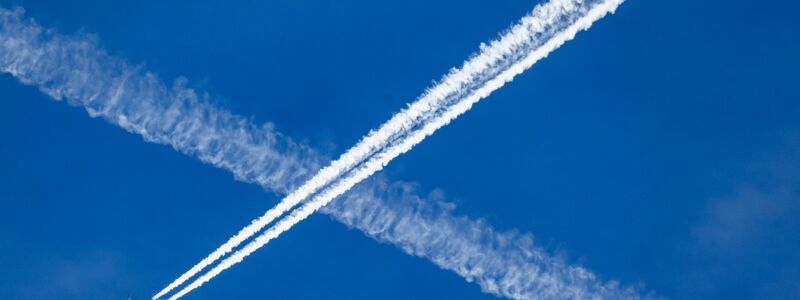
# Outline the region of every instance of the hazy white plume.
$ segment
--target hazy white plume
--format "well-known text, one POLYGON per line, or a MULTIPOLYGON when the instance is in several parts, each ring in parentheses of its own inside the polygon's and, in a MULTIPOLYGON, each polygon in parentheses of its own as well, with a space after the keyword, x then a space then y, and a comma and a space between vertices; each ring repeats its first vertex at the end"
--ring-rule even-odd
POLYGON ((229 170, 240 180, 257 183, 270 190, 283 193, 293 190, 313 172, 318 170, 321 158, 314 151, 274 131, 272 125, 255 126, 248 120, 212 105, 208 95, 187 87, 187 80, 179 77, 170 88, 155 75, 109 54, 99 46, 94 36, 83 34, 68 36, 59 34, 52 30, 44 29, 33 21, 21 19, 23 9, 7 10, 0 7, 0 73, 8 73, 24 84, 35 86, 56 100, 65 100, 72 105, 84 107, 92 117, 100 117, 133 133, 139 134, 149 142, 170 145, 178 151, 195 156, 205 162, 229 170))
MULTIPOLYGON (((326 159, 305 146, 295 143, 273 130, 272 125, 255 126, 249 120, 213 106, 210 96, 187 87, 186 79, 178 79, 170 88, 155 75, 107 54, 98 44, 93 36, 83 34, 67 36, 43 28, 31 20, 22 19, 22 9, 8 10, 0 8, 0 72, 10 74, 22 83, 35 86, 55 99, 66 100, 73 105, 85 107, 92 117, 99 117, 144 137, 147 141, 170 145, 181 152, 198 157, 204 162, 232 171, 239 180, 257 183, 266 189, 285 194, 298 188, 326 159)), ((379 176, 369 179, 324 208, 324 212, 380 241, 390 242, 412 255, 428 258, 440 267, 454 271, 470 281, 475 281, 487 292, 512 298, 640 298, 636 290, 619 288, 614 282, 603 282, 581 267, 569 265, 532 244, 530 236, 498 232, 483 222, 452 215, 452 206, 437 199, 424 199, 416 195, 410 184, 389 181, 379 176)), ((436 111, 422 107, 409 129, 439 117, 465 95, 479 95, 479 86, 430 89, 426 94, 453 93, 439 98, 449 102, 436 111)), ((296 211, 273 228, 282 228, 306 212, 313 212, 321 202, 314 201, 296 211)), ((601 1, 554 1, 549 4, 560 3, 574 5, 550 8, 574 11, 594 6, 601 1)), ((465 80, 483 83, 498 75, 478 73, 465 80)), ((364 157, 373 159, 375 153, 392 145, 379 144, 367 149, 364 157)), ((346 186, 345 181, 338 181, 319 195, 331 195, 337 188, 346 186)), ((362 169, 366 164, 362 161, 341 163, 362 169)), ((524 20, 515 27, 526 26, 531 30, 538 28, 524 20)), ((521 53, 512 53, 518 58, 531 50, 519 49, 521 53)), ((378 141, 393 140, 383 135, 378 141)))

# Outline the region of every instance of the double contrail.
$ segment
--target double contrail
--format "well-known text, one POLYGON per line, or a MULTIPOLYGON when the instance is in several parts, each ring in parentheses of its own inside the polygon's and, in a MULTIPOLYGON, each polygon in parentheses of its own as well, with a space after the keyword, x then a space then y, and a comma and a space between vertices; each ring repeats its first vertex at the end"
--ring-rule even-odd
MULTIPOLYGON (((508 82, 576 34, 579 29, 587 28, 593 21, 614 10, 621 1, 608 1, 607 4, 568 0, 555 0, 539 6, 505 34, 481 49, 480 53, 465 62, 461 68, 453 70, 406 109, 398 113, 376 130, 372 131, 358 143, 285 198, 275 207, 253 221, 226 242, 155 295, 153 299, 159 298, 185 282, 250 238, 281 215, 347 172, 352 173, 329 193, 324 192, 313 200, 316 204, 308 204, 309 209, 292 216, 292 220, 301 220, 343 193, 362 180, 383 168, 390 160, 407 151, 438 129, 468 110, 471 106, 508 82), (355 172, 354 168, 359 165, 363 166, 355 172)), ((216 274, 268 242, 270 239, 258 239, 260 246, 250 245, 210 272, 216 274)), ((207 275, 176 294, 176 298, 197 287, 212 277, 207 275)), ((266 235, 279 234, 293 226, 293 222, 282 222, 266 235)))
MULTIPOLYGON (((170 89, 157 77, 108 54, 97 45, 94 38, 83 35, 65 36, 43 29, 33 21, 21 19, 22 10, 11 11, 0 9, 0 71, 11 74, 23 83, 36 86, 55 99, 65 99, 74 105, 84 106, 91 115, 101 117, 153 142, 173 145, 179 151, 196 156, 206 162, 232 171, 238 179, 257 183, 267 189, 284 193, 295 190, 287 199, 229 242, 232 247, 258 232, 261 228, 307 197, 322 189, 314 198, 205 275, 244 256, 368 176, 377 171, 386 163, 415 144, 544 56, 593 21, 616 8, 620 1, 556 1, 538 7, 497 41, 482 47, 481 53, 444 78, 442 83, 427 91, 420 99, 376 131, 367 136, 355 147, 303 185, 298 185, 325 160, 312 150, 291 141, 273 130, 271 126, 254 126, 245 119, 214 107, 207 96, 186 87, 185 80, 179 80, 170 89)), ((530 244, 527 237, 497 232, 482 222, 452 216, 446 205, 436 205, 413 194, 404 183, 390 183, 377 176, 322 210, 346 224, 360 229, 374 238, 394 243, 409 254, 426 257, 438 265, 479 283, 484 291, 512 298, 574 298, 583 295, 599 295, 608 298, 637 298, 637 292, 619 288, 613 283, 603 283, 583 268, 567 265, 530 244)))
POLYGON ((396 157, 408 151, 424 139, 468 110, 476 103, 498 89, 569 40, 573 39, 578 31, 588 29, 592 23, 609 13, 613 13, 622 0, 599 1, 595 3, 588 1, 555 0, 536 7, 532 13, 524 18, 499 39, 482 48, 480 54, 465 62, 463 67, 453 71, 406 110, 396 115, 378 130, 372 132, 359 143, 309 181, 310 188, 305 184, 287 197, 275 208, 246 227, 221 247, 154 297, 158 298, 178 286, 264 227, 277 217, 315 192, 340 174, 349 173, 332 184, 308 202, 190 284, 169 299, 177 299, 197 288, 217 275, 237 263, 360 182, 380 170, 396 157), (386 148, 376 154, 379 145, 386 148), (433 114, 429 119, 423 117, 433 114), (318 176, 324 180, 316 180, 318 176))

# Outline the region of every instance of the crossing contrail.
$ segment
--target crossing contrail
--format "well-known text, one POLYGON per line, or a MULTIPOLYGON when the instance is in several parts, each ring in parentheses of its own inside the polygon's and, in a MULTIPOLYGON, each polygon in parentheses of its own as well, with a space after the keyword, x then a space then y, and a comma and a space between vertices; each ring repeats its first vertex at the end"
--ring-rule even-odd
MULTIPOLYGON (((423 124, 436 121, 442 118, 442 112, 450 107, 467 103, 471 105, 508 82, 514 76, 523 71, 515 63, 524 58, 526 54, 547 41, 550 36, 564 25, 574 21, 572 17, 581 15, 591 6, 583 6, 583 1, 569 0, 554 0, 534 9, 533 13, 525 17, 500 38, 483 47, 479 53, 465 62, 461 68, 454 69, 407 108, 396 114, 392 118, 377 129, 370 132, 355 145, 293 192, 288 195, 277 205, 239 231, 227 241, 156 294, 153 299, 160 298, 185 282, 230 252, 286 212, 333 181, 391 143, 398 143, 423 124)), ((547 53, 533 51, 539 55, 535 60, 541 59, 547 53)))
MULTIPOLYGON (((499 57, 509 60, 516 59, 505 53, 524 53, 518 60, 506 65, 499 74, 482 83, 480 87, 448 107, 446 111, 437 115, 430 121, 423 123, 422 128, 412 131, 406 136, 392 142, 391 146, 375 154, 357 168, 337 181, 317 195, 310 201, 270 228, 251 242, 217 265, 170 298, 177 299, 202 285, 265 245, 270 241, 347 191, 355 185, 380 170, 396 157, 408 151, 424 139, 468 110, 476 103, 520 74, 566 42, 574 38, 578 31, 588 29, 593 23, 609 13, 613 13, 622 1, 618 0, 606 0, 584 6, 588 1, 563 2, 555 1, 539 6, 528 16, 497 41, 493 42, 490 47, 484 47, 482 53, 502 53, 499 57), (530 45, 531 41, 537 41, 532 36, 526 39, 523 35, 530 35, 534 32, 525 29, 527 24, 535 24, 539 31, 534 33, 553 32, 540 38, 545 43, 530 45), (506 36, 513 40, 513 43, 506 43, 506 36), (553 22, 543 24, 542 19, 553 22)), ((464 64, 469 65, 471 60, 464 64)))
POLYGON ((10 10, 0 8, 0 73, 8 73, 24 84, 35 86, 44 93, 57 100, 65 100, 71 105, 84 107, 92 117, 99 117, 128 131, 140 135, 148 142, 168 145, 185 154, 196 156, 202 161, 230 171, 240 180, 257 183, 266 189, 285 194, 299 186, 312 172, 316 172, 324 158, 308 147, 297 143, 275 131, 272 124, 254 125, 248 119, 212 105, 214 100, 208 94, 189 88, 187 79, 179 78, 170 87, 154 74, 144 71, 143 67, 129 64, 124 60, 110 55, 98 45, 97 38, 87 34, 61 35, 51 29, 45 29, 32 20, 21 18, 24 12, 21 8, 10 10))
MULTIPOLYGON (((231 171, 239 180, 256 183, 268 190, 285 194, 298 188, 326 159, 304 145, 297 143, 275 131, 272 125, 256 126, 246 119, 214 106, 211 96, 188 87, 186 79, 178 79, 172 87, 168 86, 156 76, 109 54, 98 45, 96 38, 87 34, 63 35, 22 18, 22 9, 8 10, 0 8, 0 73, 8 73, 24 84, 36 86, 44 93, 58 100, 65 100, 72 105, 85 107, 92 117, 100 117, 133 133, 141 134, 148 142, 168 144, 180 152, 198 157, 202 161, 231 171)), ((578 298, 582 295, 593 295, 605 298, 638 298, 636 290, 619 288, 614 282, 604 282, 582 267, 569 265, 532 244, 529 236, 497 231, 483 222, 452 215, 451 205, 434 199, 424 199, 418 196, 407 183, 389 181, 377 175, 323 208, 324 212, 348 226, 359 229, 376 240, 392 243, 410 255, 427 258, 437 265, 478 283, 485 292, 512 298, 578 298)), ((479 86, 467 88, 440 99, 451 101, 475 92, 479 86)), ((575 10, 584 5, 593 5, 599 1, 552 1, 567 3, 575 2, 578 6, 562 6, 558 10, 575 10)), ((428 121, 443 112, 428 110, 427 114, 420 113, 420 119, 428 121)), ((526 25, 542 36, 549 33, 528 20, 526 25)), ((453 89, 430 89, 426 94, 437 94, 453 89)), ((493 74, 471 73, 473 77, 492 78, 493 74)))

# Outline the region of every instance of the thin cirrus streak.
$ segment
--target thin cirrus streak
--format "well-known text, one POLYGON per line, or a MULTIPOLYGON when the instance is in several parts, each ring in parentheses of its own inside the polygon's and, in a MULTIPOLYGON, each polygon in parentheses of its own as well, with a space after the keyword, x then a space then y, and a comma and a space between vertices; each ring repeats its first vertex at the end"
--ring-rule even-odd
POLYGON ((573 20, 564 21, 559 18, 578 16, 587 8, 580 1, 568 0, 554 0, 536 8, 534 13, 525 17, 500 38, 481 48, 480 53, 467 60, 460 69, 454 69, 407 108, 399 112, 376 130, 371 131, 355 145, 286 197, 277 205, 247 225, 211 253, 156 294, 153 299, 162 297, 229 253, 236 247, 254 235, 283 214, 339 177, 348 172, 391 143, 398 143, 407 137, 409 133, 426 123, 431 123, 442 117, 442 112, 456 105, 478 102, 469 95, 479 90, 485 94, 476 99, 484 97, 510 80, 494 80, 512 66, 533 48, 542 44, 563 24, 567 24, 573 20))
MULTIPOLYGON (((574 38, 579 31, 588 29, 592 23, 609 13, 613 13, 622 1, 618 0, 610 0, 593 3, 578 1, 565 6, 555 1, 538 7, 519 24, 541 24, 541 22, 531 22, 525 19, 552 12, 555 16, 547 15, 543 19, 553 20, 553 24, 539 27, 544 32, 552 32, 552 34, 531 39, 533 44, 525 44, 503 43, 505 37, 510 36, 512 40, 525 41, 518 36, 531 33, 523 29, 524 25, 512 28, 507 34, 498 41, 493 42, 491 47, 484 47, 483 51, 490 53, 525 53, 518 58, 503 56, 513 62, 505 65, 501 72, 487 80, 483 81, 479 87, 438 114, 433 118, 405 136, 391 142, 390 146, 376 153, 365 162, 326 188, 311 200, 264 232, 255 239, 172 296, 171 300, 178 299, 212 279, 223 271, 242 261, 246 257, 260 248, 347 191, 358 183, 380 170, 396 157, 408 151, 425 138, 467 111, 476 103, 520 74, 566 42, 574 38), (495 49, 496 46, 519 47, 525 50, 509 49, 495 49), (545 43, 536 43, 540 38, 545 43)), ((560 293, 559 298, 565 296, 560 293)))
MULTIPOLYGON (((187 87, 187 81, 179 78, 171 88, 155 75, 106 53, 91 34, 61 35, 52 30, 44 29, 33 21, 22 19, 23 11, 0 9, 0 73, 8 73, 24 84, 38 87, 41 91, 57 100, 63 99, 72 105, 85 107, 92 117, 100 117, 133 133, 141 134, 148 142, 170 145, 180 152, 198 157, 202 161, 230 171, 240 180, 257 183, 265 189, 284 194, 294 190, 327 159, 305 146, 294 142, 274 130, 272 125, 255 126, 247 119, 213 106, 211 96, 187 87)), ((442 268, 453 271, 470 281, 476 281, 485 292, 512 298, 575 298, 584 295, 606 295, 610 298, 639 298, 635 289, 621 288, 614 282, 604 282, 582 267, 568 265, 562 260, 533 245, 529 235, 497 231, 482 221, 454 216, 452 205, 434 196, 421 198, 410 183, 389 181, 381 176, 373 176, 321 210, 348 226, 359 229, 376 240, 394 244, 408 254, 426 258, 442 268)))
POLYGON ((317 169, 323 158, 308 147, 297 143, 275 131, 270 123, 258 127, 246 119, 212 105, 210 96, 187 87, 187 80, 179 77, 170 88, 155 75, 109 54, 99 46, 95 37, 87 34, 61 35, 50 29, 44 29, 32 20, 21 19, 24 9, 8 10, 0 7, 0 73, 8 73, 24 84, 36 86, 44 93, 57 100, 67 100, 69 104, 84 107, 92 117, 100 117, 133 133, 140 134, 148 142, 170 145, 180 152, 196 156, 202 161, 230 171, 240 180, 257 183, 263 187, 276 192, 287 193, 295 188, 317 169))

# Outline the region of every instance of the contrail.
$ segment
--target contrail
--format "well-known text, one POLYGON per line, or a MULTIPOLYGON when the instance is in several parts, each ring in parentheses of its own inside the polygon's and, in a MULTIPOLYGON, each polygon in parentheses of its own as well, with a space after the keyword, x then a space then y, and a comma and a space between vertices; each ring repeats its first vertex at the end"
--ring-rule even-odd
POLYGON ((178 78, 172 86, 168 86, 156 76, 109 54, 99 46, 95 37, 87 34, 61 35, 50 29, 45 29, 33 21, 20 19, 24 11, 20 8, 9 10, 0 8, 0 73, 8 73, 24 84, 36 86, 44 93, 57 100, 67 100, 69 104, 84 107, 92 117, 100 117, 129 131, 140 135, 148 142, 170 145, 180 152, 198 157, 202 161, 230 171, 240 180, 257 183, 267 189, 285 194, 294 189, 318 169, 323 158, 308 147, 297 143, 275 131, 270 123, 257 127, 247 119, 214 106, 209 95, 188 88, 186 79, 178 78))
MULTIPOLYGON (((211 96, 188 87, 185 79, 180 78, 170 87, 156 76, 109 54, 99 46, 95 37, 85 34, 63 35, 22 18, 23 11, 0 9, 0 73, 8 73, 24 84, 36 86, 44 93, 58 100, 66 100, 70 105, 83 106, 94 117, 100 117, 133 133, 140 134, 149 142, 170 145, 180 152, 197 157, 204 162, 231 171, 239 180, 256 183, 268 190, 286 194, 299 186, 327 159, 304 145, 293 142, 273 129, 273 125, 255 126, 247 119, 215 107, 211 96)), ((614 281, 604 282, 582 267, 569 265, 561 259, 534 245, 530 236, 496 230, 484 222, 454 215, 453 206, 436 196, 420 197, 409 182, 391 182, 381 176, 373 176, 321 210, 333 218, 379 241, 391 243, 410 255, 426 258, 441 268, 453 271, 469 281, 478 283, 484 292, 516 299, 572 299, 576 298, 639 299, 637 289, 619 287, 614 281)))
MULTIPOLYGON (((408 137, 402 138, 384 150, 373 155, 370 159, 317 195, 310 201, 295 211, 219 264, 174 295, 169 299, 177 299, 207 282, 223 271, 238 263, 264 245, 350 189, 355 185, 380 170, 396 157, 408 151, 424 139, 468 110, 476 103, 507 83, 566 42, 574 38, 579 31, 588 29, 593 23, 609 13, 613 13, 623 0, 606 0, 581 8, 581 0, 566 7, 571 8, 578 7, 582 9, 575 10, 566 9, 562 10, 544 5, 537 7, 529 18, 543 12, 553 12, 567 15, 546 16, 557 22, 553 26, 557 28, 552 36, 545 37, 546 43, 533 47, 526 45, 505 44, 502 37, 498 42, 492 42, 492 46, 501 45, 507 47, 518 46, 532 50, 520 60, 510 65, 495 77, 487 81, 479 88, 447 109, 444 113, 435 117, 432 121, 425 123, 422 128, 411 132, 408 137)), ((521 50, 511 49, 496 50, 491 47, 483 49, 487 52, 514 53, 521 50)), ((515 38, 521 34, 516 30, 524 31, 517 26, 506 34, 515 38)), ((525 24, 528 20, 524 20, 519 24, 525 24)))
POLYGON ((538 7, 500 38, 494 41, 488 46, 483 46, 479 54, 466 61, 460 69, 455 69, 441 79, 440 83, 429 89, 406 109, 396 114, 376 130, 370 132, 360 141, 328 166, 324 168, 296 190, 289 194, 277 205, 239 231, 227 241, 156 294, 152 299, 158 299, 179 286, 227 254, 240 244, 254 235, 277 218, 345 173, 390 144, 404 138, 411 131, 435 118, 441 118, 441 112, 451 106, 466 102, 473 103, 484 97, 510 80, 516 73, 507 78, 500 76, 499 72, 508 69, 531 48, 541 45, 555 31, 572 20, 561 20, 562 17, 582 14, 586 7, 582 6, 583 1, 569 0, 554 0, 538 7), (481 89, 476 100, 469 100, 468 93, 475 92, 475 89, 481 89), (499 76, 500 80, 491 80, 499 76))

